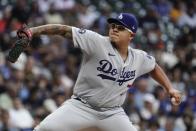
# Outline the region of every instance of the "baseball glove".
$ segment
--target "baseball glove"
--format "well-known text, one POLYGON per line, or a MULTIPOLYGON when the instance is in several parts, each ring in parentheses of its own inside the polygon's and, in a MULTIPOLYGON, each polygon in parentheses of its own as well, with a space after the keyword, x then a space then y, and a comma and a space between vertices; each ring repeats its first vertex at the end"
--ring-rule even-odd
POLYGON ((15 63, 20 55, 24 50, 25 48, 29 46, 29 44, 32 39, 32 33, 30 29, 24 24, 17 32, 17 35, 19 39, 15 42, 15 46, 11 49, 7 58, 10 62, 15 63))
POLYGON ((9 61, 13 63, 15 63, 20 55, 29 44, 29 39, 23 38, 20 39, 15 42, 15 45, 10 51, 7 58, 8 60, 9 61))

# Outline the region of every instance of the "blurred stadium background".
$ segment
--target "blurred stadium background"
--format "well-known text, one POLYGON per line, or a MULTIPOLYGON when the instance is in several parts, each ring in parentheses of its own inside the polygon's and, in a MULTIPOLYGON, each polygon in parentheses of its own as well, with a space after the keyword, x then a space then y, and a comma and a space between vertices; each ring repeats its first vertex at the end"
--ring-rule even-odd
POLYGON ((127 99, 123 106, 130 119, 137 127, 141 131, 196 131, 196 0, 0 0, 0 131, 29 131, 50 113, 59 107, 65 100, 69 99, 79 70, 81 57, 81 52, 77 49, 72 48, 70 41, 58 36, 42 36, 33 38, 31 45, 33 47, 27 49, 20 57, 17 63, 13 64, 6 61, 5 57, 16 39, 16 31, 23 23, 27 23, 29 27, 50 23, 54 23, 65 24, 90 29, 98 32, 107 36, 107 17, 114 16, 121 12, 131 12, 135 14, 139 21, 139 28, 135 38, 131 45, 132 47, 142 49, 155 57, 157 61, 164 69, 172 82, 173 86, 182 91, 185 95, 180 106, 172 106, 166 94, 160 86, 146 75, 138 79, 133 86, 128 90, 127 99))

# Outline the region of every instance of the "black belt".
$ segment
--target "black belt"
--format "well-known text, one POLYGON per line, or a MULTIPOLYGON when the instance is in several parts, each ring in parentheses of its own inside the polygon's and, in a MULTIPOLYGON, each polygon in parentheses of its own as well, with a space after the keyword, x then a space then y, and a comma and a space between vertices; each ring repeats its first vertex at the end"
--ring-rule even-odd
POLYGON ((77 97, 74 97, 76 98, 72 98, 79 101, 85 104, 87 104, 87 101, 81 98, 77 97))
POLYGON ((77 97, 75 98, 74 99, 81 101, 81 99, 77 97))
POLYGON ((120 108, 121 106, 107 107, 99 108, 101 107, 95 107, 89 104, 88 103, 87 101, 79 97, 74 97, 73 99, 77 100, 85 104, 87 104, 92 108, 98 111, 102 111, 111 109, 120 108))

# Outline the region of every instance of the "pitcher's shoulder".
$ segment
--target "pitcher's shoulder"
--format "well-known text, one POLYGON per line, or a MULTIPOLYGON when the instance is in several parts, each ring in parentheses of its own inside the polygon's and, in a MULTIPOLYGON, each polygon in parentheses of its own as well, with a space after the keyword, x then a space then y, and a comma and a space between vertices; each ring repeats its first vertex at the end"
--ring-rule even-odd
POLYGON ((148 53, 144 51, 139 49, 135 49, 131 47, 129 47, 129 49, 133 54, 138 55, 143 55, 148 53))

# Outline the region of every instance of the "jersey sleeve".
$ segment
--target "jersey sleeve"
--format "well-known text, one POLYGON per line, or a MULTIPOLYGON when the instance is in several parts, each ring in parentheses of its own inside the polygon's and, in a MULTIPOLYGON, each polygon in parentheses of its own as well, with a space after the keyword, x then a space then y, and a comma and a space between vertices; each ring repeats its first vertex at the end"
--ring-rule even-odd
POLYGON ((148 73, 154 69, 156 64, 155 58, 154 57, 150 55, 145 52, 142 52, 140 57, 142 58, 139 60, 142 60, 140 67, 139 73, 138 76, 140 76, 144 74, 148 73))
POLYGON ((72 32, 74 47, 80 48, 82 51, 84 53, 88 55, 92 55, 92 53, 94 53, 98 48, 99 50, 99 44, 101 44, 97 41, 99 41, 98 39, 102 37, 101 35, 95 32, 89 30, 76 28, 77 27, 72 27, 72 32))

